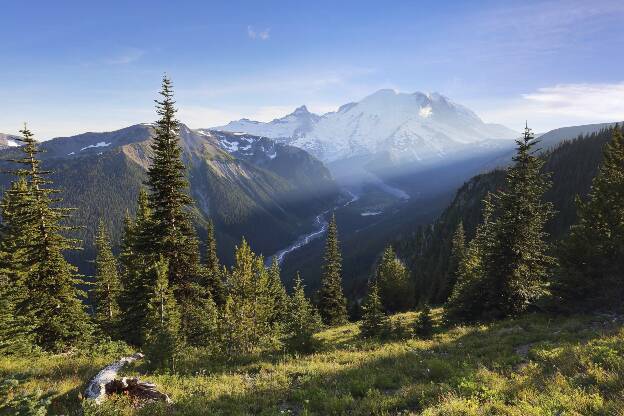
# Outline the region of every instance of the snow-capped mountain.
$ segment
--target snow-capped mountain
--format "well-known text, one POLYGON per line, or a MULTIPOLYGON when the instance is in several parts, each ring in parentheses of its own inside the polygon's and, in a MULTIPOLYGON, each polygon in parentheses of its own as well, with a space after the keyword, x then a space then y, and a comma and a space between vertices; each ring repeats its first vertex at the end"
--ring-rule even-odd
POLYGON ((399 93, 390 89, 380 90, 358 102, 343 105, 336 111, 319 116, 309 113, 305 107, 301 107, 288 116, 265 123, 243 119, 214 129, 233 132, 242 132, 279 139, 308 151, 324 161, 329 162, 353 157, 370 155, 383 156, 394 163, 414 161, 427 161, 466 151, 473 147, 477 152, 493 140, 514 138, 517 133, 501 125, 484 123, 474 112, 438 93, 399 93), (480 146, 466 146, 478 143, 480 146))

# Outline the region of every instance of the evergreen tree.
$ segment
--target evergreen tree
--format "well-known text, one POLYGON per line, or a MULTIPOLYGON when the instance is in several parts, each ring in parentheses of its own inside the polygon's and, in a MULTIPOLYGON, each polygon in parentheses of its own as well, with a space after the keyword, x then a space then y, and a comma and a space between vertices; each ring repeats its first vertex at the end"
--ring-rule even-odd
POLYGON ((546 241, 547 234, 544 230, 544 225, 554 214, 552 204, 543 201, 544 194, 550 186, 548 175, 539 172, 545 161, 535 156, 535 147, 538 143, 530 129, 526 127, 523 137, 517 141, 517 153, 513 159, 515 164, 507 170, 505 189, 494 194, 497 219, 492 223, 495 235, 492 247, 485 251, 484 266, 488 292, 488 297, 484 312, 487 317, 502 317, 516 314, 524 311, 547 293, 546 283, 557 260, 547 254, 549 247, 546 241))
POLYGON ((448 317, 461 320, 492 319, 521 313, 547 293, 546 286, 550 271, 556 263, 555 259, 547 254, 548 247, 544 225, 553 214, 552 204, 543 202, 543 196, 550 184, 547 175, 539 172, 544 162, 534 155, 537 142, 527 126, 523 137, 517 141, 517 153, 513 159, 515 164, 507 170, 505 189, 493 194, 493 201, 486 201, 484 216, 485 220, 459 268, 459 281, 449 302, 448 317))
POLYGON ((153 267, 150 272, 153 274, 155 282, 147 310, 144 349, 148 361, 153 368, 168 369, 175 373, 177 360, 181 346, 180 332, 180 315, 178 306, 168 281, 168 268, 166 260, 160 259, 153 267))
POLYGON ((119 300, 121 312, 120 333, 124 340, 133 345, 141 345, 145 337, 143 332, 146 325, 147 309, 154 283, 153 276, 149 271, 157 260, 150 248, 149 242, 151 226, 151 210, 149 206, 147 194, 144 189, 141 189, 138 197, 136 218, 133 220, 128 214, 124 221, 120 258, 122 282, 122 290, 119 300))
POLYGON ((161 100, 156 100, 156 110, 160 118, 157 122, 151 147, 153 154, 147 174, 148 198, 151 211, 151 225, 148 241, 151 251, 167 260, 169 275, 169 282, 175 294, 181 312, 182 330, 185 338, 194 337, 190 332, 197 333, 198 328, 192 328, 196 324, 197 312, 195 301, 198 297, 205 298, 205 274, 200 265, 199 244, 193 224, 190 212, 193 201, 188 194, 189 185, 186 175, 186 168, 182 160, 182 150, 179 140, 179 124, 175 117, 176 111, 171 80, 165 76, 162 81, 161 100))
POLYGON ((227 354, 245 354, 275 346, 276 341, 279 335, 271 324, 271 318, 273 310, 273 300, 270 294, 268 284, 269 277, 263 262, 263 258, 254 254, 247 242, 243 239, 241 244, 236 248, 235 263, 229 272, 227 281, 228 293, 221 322, 223 338, 227 354))
POLYGON ((451 246, 451 254, 449 259, 447 277, 440 296, 443 299, 447 299, 450 295, 457 281, 459 268, 466 253, 466 248, 465 233, 463 223, 461 220, 453 235, 451 246))
POLYGON ((35 344, 47 350, 63 350, 88 337, 91 331, 90 323, 81 299, 85 294, 76 286, 82 282, 77 273, 77 269, 66 261, 63 256, 64 251, 78 248, 79 241, 66 237, 62 234, 74 228, 61 224, 68 216, 70 209, 57 207, 62 200, 56 195, 61 191, 49 187, 53 184, 49 178, 50 172, 41 169, 41 163, 37 156, 40 151, 31 132, 25 127, 21 132, 24 145, 19 148, 24 155, 20 158, 11 160, 21 166, 14 173, 26 180, 26 187, 18 186, 10 188, 7 192, 13 200, 20 203, 19 215, 15 215, 11 227, 19 235, 16 241, 25 246, 18 248, 23 256, 19 263, 23 265, 26 271, 24 278, 24 296, 16 303, 17 313, 29 319, 35 344))
POLYGON ((561 267, 554 285, 555 294, 570 308, 576 310, 580 307, 588 309, 601 308, 621 308, 621 301, 624 294, 624 138, 619 125, 613 129, 611 142, 604 148, 604 159, 593 181, 587 202, 578 201, 578 224, 572 227, 569 237, 565 240, 561 252, 561 267))
POLYGON ((213 222, 210 220, 207 226, 206 253, 205 260, 204 273, 205 285, 209 290, 216 305, 223 306, 225 302, 226 291, 223 283, 222 272, 217 253, 217 245, 214 230, 213 222))
POLYGON ((383 337, 389 335, 390 329, 390 323, 388 317, 384 311, 379 293, 378 284, 374 281, 369 284, 369 290, 365 300, 362 306, 362 320, 360 323, 360 329, 362 336, 366 338, 383 337))
POLYGON ((387 246, 377 267, 376 274, 377 285, 379 290, 379 294, 385 311, 390 312, 397 312, 407 310, 413 306, 414 296, 414 292, 412 284, 409 278, 408 272, 405 266, 396 256, 395 252, 391 246, 387 246))
POLYGON ((95 240, 95 244, 97 252, 95 263, 96 270, 94 290, 92 290, 95 312, 95 321, 106 334, 114 338, 117 337, 119 321, 119 299, 121 288, 119 279, 117 262, 113 254, 109 237, 104 224, 102 220, 100 220, 95 240))
POLYGON ((29 205, 23 199, 28 197, 27 184, 25 178, 21 178, 11 184, 11 191, 5 192, 0 207, 2 211, 2 222, 0 226, 0 354, 6 354, 26 353, 31 349, 33 341, 32 336, 31 320, 17 309, 17 305, 23 302, 28 295, 25 285, 25 279, 27 275, 26 260, 26 250, 28 246, 27 236, 23 234, 17 226, 23 209, 29 205))
POLYGON ((321 287, 319 291, 319 309, 323 322, 327 325, 338 325, 347 322, 347 318, 346 299, 343 293, 341 271, 341 259, 335 215, 333 215, 328 225, 324 259, 324 263, 322 267, 321 283, 321 287))
POLYGON ((283 321, 287 313, 288 296, 281 279, 279 263, 275 257, 273 257, 271 264, 268 270, 268 288, 269 296, 271 299, 272 307, 270 320, 272 324, 277 324, 283 321))
POLYGON ((494 238, 492 217, 493 213, 492 195, 488 192, 483 202, 483 222, 477 228, 475 237, 468 243, 465 253, 458 265, 457 274, 457 281, 445 307, 445 318, 451 322, 468 322, 477 320, 482 317, 483 307, 487 300, 487 283, 484 277, 484 267, 483 263, 484 253, 492 247, 494 238))
POLYGON ((188 193, 189 184, 185 175, 186 169, 182 159, 182 149, 179 142, 179 124, 175 117, 176 110, 171 80, 164 76, 161 91, 162 101, 156 100, 157 113, 160 117, 155 126, 155 133, 151 147, 154 155, 147 173, 147 184, 149 188, 149 205, 151 209, 151 233, 149 241, 152 251, 161 255, 168 261, 169 279, 179 301, 183 298, 192 296, 192 293, 187 293, 188 285, 195 280, 200 271, 198 242, 189 210, 193 203, 188 193))
POLYGON ((305 297, 304 286, 299 273, 297 273, 292 295, 287 300, 284 329, 286 344, 289 349, 300 352, 308 352, 312 350, 314 345, 313 336, 321 327, 321 322, 320 317, 313 304, 305 297))
POLYGON ((429 304, 425 304, 422 309, 416 322, 415 329, 415 333, 420 337, 425 338, 429 338, 433 333, 433 321, 431 315, 431 311, 428 305, 429 304))
POLYGON ((185 304, 183 310, 186 312, 181 323, 181 334, 184 338, 184 342, 192 346, 214 348, 218 344, 220 335, 219 320, 219 309, 209 292, 200 287, 196 286, 193 289, 198 296, 194 299, 184 299, 185 304))

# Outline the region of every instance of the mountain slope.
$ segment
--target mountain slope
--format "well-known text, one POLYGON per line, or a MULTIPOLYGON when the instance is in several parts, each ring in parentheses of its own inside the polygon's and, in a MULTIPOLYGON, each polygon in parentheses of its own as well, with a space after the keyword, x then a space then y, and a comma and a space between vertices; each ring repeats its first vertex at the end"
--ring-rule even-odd
POLYGON ((307 107, 304 105, 297 108, 294 112, 283 117, 266 123, 244 119, 230 122, 226 125, 213 128, 217 130, 231 132, 242 132, 257 136, 262 136, 277 139, 289 139, 303 136, 307 133, 312 130, 321 117, 308 111, 307 107))
MULTIPOLYGON (((460 221, 463 222, 468 239, 473 238, 476 227, 481 220, 482 201, 486 194, 497 190, 504 186, 505 173, 502 169, 476 176, 464 184, 457 192, 451 203, 431 226, 423 228, 411 235, 398 239, 399 251, 403 258, 408 259, 418 286, 421 299, 436 302, 442 301, 448 266, 452 236, 460 221)), ((569 228, 576 220, 576 211, 575 198, 577 194, 583 197, 587 194, 602 158, 603 147, 611 138, 611 132, 606 129, 569 141, 565 141, 543 155, 546 161, 543 169, 552 175, 553 186, 545 195, 546 200, 553 202, 558 214, 547 225, 547 229, 553 241, 557 241, 568 232, 569 228)))
MULTIPOLYGON (((187 166, 192 195, 196 201, 195 216, 201 233, 204 222, 209 216, 215 223, 221 256, 227 261, 231 258, 233 246, 244 235, 257 251, 270 255, 310 226, 310 220, 319 212, 332 206, 338 192, 331 176, 323 164, 301 150, 280 144, 274 146, 275 157, 268 162, 262 162, 261 148, 257 148, 257 154, 246 157, 237 157, 225 151, 215 136, 198 133, 181 124, 180 132, 184 161, 187 166), (308 175, 317 178, 313 184, 308 179, 308 175)), ((42 154, 44 168, 54 171, 56 186, 63 190, 66 205, 79 208, 71 222, 84 228, 77 234, 85 240, 85 253, 73 254, 83 268, 92 254, 91 247, 95 226, 99 218, 103 218, 111 225, 113 237, 118 240, 124 213, 134 211, 138 191, 144 181, 151 154, 150 141, 152 130, 151 125, 135 125, 117 131, 105 133, 86 133, 73 137, 52 139, 40 145, 46 152, 42 154)), ((9 148, 0 150, 0 159, 9 159, 18 149, 9 148)), ((0 176, 0 185, 6 188, 12 178, 9 174, 0 176)), ((249 136, 250 140, 260 139, 249 136)))

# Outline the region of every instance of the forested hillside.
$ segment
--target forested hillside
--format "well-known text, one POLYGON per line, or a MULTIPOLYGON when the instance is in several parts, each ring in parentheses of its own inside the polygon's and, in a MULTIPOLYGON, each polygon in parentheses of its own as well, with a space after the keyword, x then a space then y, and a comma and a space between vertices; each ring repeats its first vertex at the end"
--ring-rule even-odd
MULTIPOLYGON (((227 264, 231 261, 234 244, 244 236, 265 254, 270 255, 309 227, 311 218, 334 204, 339 192, 328 171, 323 164, 302 150, 251 136, 250 140, 270 142, 275 152, 274 158, 262 157, 259 152, 233 156, 220 146, 218 139, 210 134, 199 134, 181 125, 180 133, 184 161, 187 166, 192 195, 195 200, 194 211, 195 223, 204 239, 207 218, 213 219, 220 243, 219 254, 227 264)), ((123 220, 126 213, 134 214, 138 192, 145 179, 145 172, 152 156, 150 141, 153 131, 152 125, 137 125, 108 133, 87 133, 72 137, 54 139, 41 143, 43 167, 53 172, 52 178, 62 189, 66 205, 78 208, 70 221, 79 228, 74 235, 84 241, 84 251, 69 255, 85 271, 90 272, 89 260, 94 256, 93 242, 98 221, 102 219, 109 228, 116 247, 119 242, 123 220)), ((19 151, 14 147, 6 147, 0 154, 2 160, 13 158, 19 151)), ((1 185, 5 189, 15 177, 4 173, 0 178, 1 185)), ((233 141, 237 136, 225 133, 233 141)))
MULTIPOLYGON (((468 241, 474 237, 477 225, 482 221, 483 200, 488 192, 493 192, 504 186, 505 170, 495 170, 474 177, 458 190, 453 200, 436 221, 397 242, 399 255, 407 260, 410 265, 417 288, 417 295, 419 299, 437 303, 442 302, 449 293, 447 284, 452 268, 450 259, 453 236, 461 222, 468 241)), ((545 162, 542 172, 551 174, 553 186, 545 193, 545 199, 553 203, 557 214, 545 225, 551 241, 556 242, 569 231, 570 226, 576 222, 577 206, 575 202, 577 195, 582 198, 586 196, 602 159, 604 146, 611 139, 612 131, 608 128, 595 133, 578 137, 562 143, 541 155, 545 162)))

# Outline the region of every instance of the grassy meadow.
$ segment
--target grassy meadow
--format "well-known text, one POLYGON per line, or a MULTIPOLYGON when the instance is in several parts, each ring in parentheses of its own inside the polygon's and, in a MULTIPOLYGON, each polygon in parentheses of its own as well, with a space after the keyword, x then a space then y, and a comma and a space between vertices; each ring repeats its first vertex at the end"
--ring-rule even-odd
MULTIPOLYGON (((173 405, 156 404, 137 409, 125 398, 112 399, 97 407, 84 403, 80 395, 88 380, 109 362, 130 351, 120 344, 90 352, 61 355, 41 355, 26 358, 0 357, 0 375, 2 379, 16 378, 22 382, 9 393, 14 397, 39 393, 50 400, 48 414, 124 415, 463 415, 624 415, 624 329, 618 317, 603 315, 563 317, 536 315, 484 325, 444 328, 439 326, 431 339, 416 339, 410 331, 418 314, 413 312, 392 316, 395 338, 383 341, 360 339, 357 323, 324 330, 317 334, 317 352, 307 355, 293 355, 282 353, 229 360, 218 359, 198 351, 186 350, 176 374, 156 374, 147 372, 141 363, 125 368, 123 375, 139 375, 142 379, 153 382, 174 401, 173 405)), ((438 309, 433 311, 438 323, 442 311, 438 309)))

